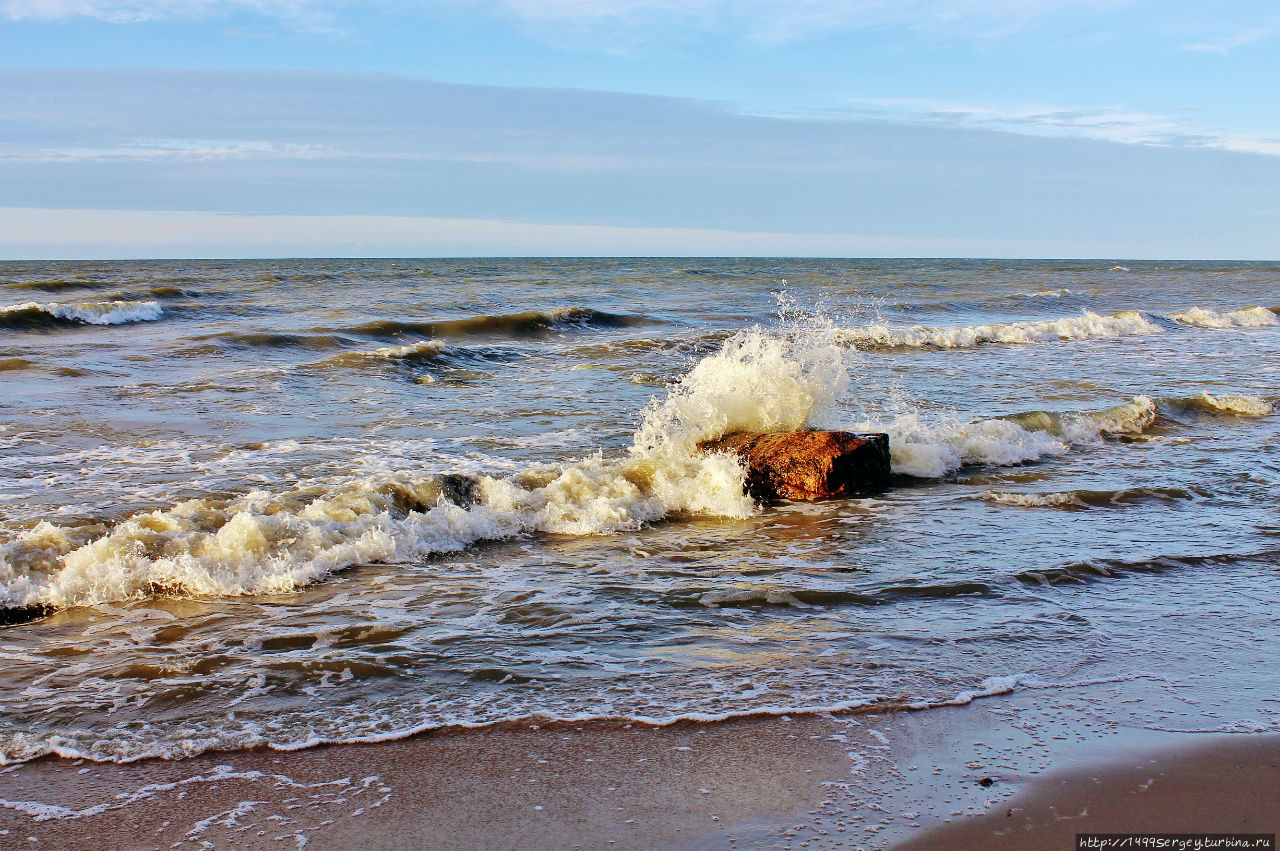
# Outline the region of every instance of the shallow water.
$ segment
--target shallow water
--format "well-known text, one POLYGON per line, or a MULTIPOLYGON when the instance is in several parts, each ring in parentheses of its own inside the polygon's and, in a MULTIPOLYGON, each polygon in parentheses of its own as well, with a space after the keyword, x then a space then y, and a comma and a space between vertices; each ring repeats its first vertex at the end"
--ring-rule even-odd
POLYGON ((0 629, 0 761, 57 753, 118 760, 269 743, 278 747, 400 736, 417 729, 531 717, 712 718, 744 713, 941 704, 1002 691, 1144 677, 1200 708, 1199 729, 1276 729, 1273 601, 1280 590, 1280 465, 1278 264, 1125 262, 669 260, 272 261, 0 264, 0 601, 13 625, 0 629), (897 485, 878 497, 758 508, 741 496, 741 470, 691 450, 697 440, 737 428, 785 429, 809 425, 890 432, 897 485), (462 473, 480 483, 468 496, 443 476, 462 473))

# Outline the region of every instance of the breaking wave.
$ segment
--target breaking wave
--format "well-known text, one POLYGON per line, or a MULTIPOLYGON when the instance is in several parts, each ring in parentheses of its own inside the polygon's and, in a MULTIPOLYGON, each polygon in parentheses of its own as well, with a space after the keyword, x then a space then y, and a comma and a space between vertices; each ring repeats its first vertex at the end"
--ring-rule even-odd
MULTIPOLYGON (((533 532, 585 535, 631 530, 672 515, 748 516, 757 508, 743 490, 743 470, 734 458, 697 451, 697 441, 733 430, 777 431, 824 424, 847 378, 839 345, 805 336, 766 333, 757 327, 731 337, 719 352, 702 360, 661 399, 650 402, 628 452, 614 459, 598 454, 575 462, 536 464, 513 476, 470 478, 409 473, 332 481, 322 487, 287 493, 256 491, 230 499, 200 498, 128 518, 101 534, 100 526, 88 534, 44 521, 0 546, 0 606, 40 611, 159 595, 214 596, 286 592, 355 564, 419 560, 433 554, 457 552, 480 540, 502 539, 533 532)), ((429 342, 389 350, 385 356, 396 357, 436 348, 429 342)))
POLYGON ((1108 436, 1119 437, 1140 434, 1156 421, 1157 408, 1154 400, 1146 396, 1137 396, 1127 403, 1100 411, 1060 413, 1037 411, 1007 417, 968 421, 942 415, 927 419, 917 412, 906 412, 888 421, 867 420, 856 425, 857 431, 885 431, 889 435, 893 473, 921 478, 939 478, 968 465, 1015 465, 1067 453, 1072 446, 1097 442, 1108 436))
POLYGON ((160 318, 163 312, 158 302, 111 301, 94 303, 88 302, 69 304, 32 302, 0 308, 0 329, 27 330, 83 325, 112 325, 155 320, 160 318))
POLYGON ((1169 318, 1184 324, 1206 328, 1245 328, 1268 327, 1280 324, 1275 313, 1261 305, 1253 307, 1225 312, 1194 307, 1186 311, 1169 314, 1169 318))
POLYGON ((1164 401, 1175 409, 1218 415, 1252 418, 1268 416, 1274 409, 1274 404, 1257 396, 1214 396, 1205 391, 1195 396, 1170 398, 1164 401))
MULTIPOLYGON (((318 368, 343 367, 359 369, 381 365, 415 367, 420 366, 450 368, 459 368, 515 360, 528 353, 513 346, 465 346, 449 344, 439 338, 368 350, 353 350, 334 355, 311 366, 318 368)), ((418 379, 420 383, 432 383, 431 375, 421 375, 418 379)))
POLYGON ((1168 329, 1157 320, 1205 328, 1253 328, 1280 325, 1276 315, 1267 308, 1257 307, 1225 312, 1196 307, 1189 310, 1164 316, 1129 310, 1108 316, 1086 311, 1082 315, 1053 319, 964 326, 914 326, 900 327, 878 324, 839 329, 841 340, 863 350, 884 350, 920 348, 947 349, 970 348, 986 344, 1022 344, 1038 342, 1100 339, 1161 334, 1168 329))

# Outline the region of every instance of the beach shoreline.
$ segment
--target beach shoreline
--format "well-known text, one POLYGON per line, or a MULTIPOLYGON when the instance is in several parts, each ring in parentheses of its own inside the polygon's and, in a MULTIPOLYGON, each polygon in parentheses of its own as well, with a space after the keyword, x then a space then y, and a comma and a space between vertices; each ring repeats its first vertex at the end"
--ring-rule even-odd
POLYGON ((1067 848, 1075 832, 1276 832, 1280 819, 1266 820, 1280 796, 1280 735, 1179 734, 1115 724, 1097 730, 1074 693, 1065 699, 1024 692, 939 709, 822 716, 752 717, 713 723, 684 722, 663 727, 615 722, 498 725, 481 729, 438 731, 389 742, 324 746, 296 751, 261 749, 119 764, 50 758, 8 767, 0 775, 0 846, 79 848, 249 847, 258 848, 728 848, 925 848, 948 847, 1067 848))

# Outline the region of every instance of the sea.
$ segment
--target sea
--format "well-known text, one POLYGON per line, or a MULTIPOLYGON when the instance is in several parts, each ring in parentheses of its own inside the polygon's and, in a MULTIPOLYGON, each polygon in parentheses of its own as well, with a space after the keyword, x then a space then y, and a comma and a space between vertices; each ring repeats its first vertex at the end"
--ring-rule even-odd
POLYGON ((0 262, 0 764, 50 755, 115 762, 261 747, 286 750, 520 721, 613 719, 652 725, 763 715, 935 710, 996 695, 1041 691, 1061 697, 1099 683, 1142 683, 1146 700, 1093 701, 1091 712, 1159 730, 1234 732, 1280 731, 1280 415, 1280 264, 1228 262, 616 258, 0 262), (732 431, 789 431, 806 427, 889 434, 894 478, 888 491, 860 498, 761 505, 744 495, 739 463, 695 444, 732 431))

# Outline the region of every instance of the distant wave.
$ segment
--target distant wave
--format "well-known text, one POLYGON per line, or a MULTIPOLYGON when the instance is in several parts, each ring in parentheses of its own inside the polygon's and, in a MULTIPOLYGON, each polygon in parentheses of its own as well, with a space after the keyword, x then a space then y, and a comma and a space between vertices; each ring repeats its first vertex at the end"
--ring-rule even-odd
POLYGON ((4 289, 30 291, 57 292, 80 290, 110 289, 119 285, 118 281, 98 281, 78 279, 44 279, 38 280, 11 282, 4 285, 4 289))
POLYGON ((963 326, 892 326, 880 324, 839 329, 842 341, 864 350, 887 350, 909 348, 957 349, 974 347, 985 344, 1022 344, 1038 342, 1099 339, 1162 334, 1168 329, 1157 320, 1204 328, 1254 328, 1280 325, 1275 313, 1262 306, 1225 312, 1196 307, 1189 310, 1165 315, 1128 311, 1107 315, 1085 311, 1082 315, 1055 319, 963 326))
POLYGON ((450 344, 438 339, 416 341, 411 343, 368 350, 344 351, 311 366, 318 367, 350 367, 357 368, 384 365, 463 367, 513 360, 522 356, 524 352, 511 346, 465 346, 450 344))
POLYGON ((0 358, 0 372, 9 371, 17 371, 35 368, 37 364, 27 359, 16 357, 10 357, 8 358, 0 358))
POLYGON ((510 314, 484 315, 459 319, 430 321, 380 320, 342 329, 341 333, 374 337, 393 338, 405 335, 439 338, 482 336, 533 337, 579 328, 615 328, 640 326, 654 323, 656 320, 643 316, 616 314, 584 307, 570 307, 547 311, 528 311, 510 314))
POLYGON ((354 339, 328 334, 313 334, 267 331, 237 331, 211 334, 188 338, 192 341, 206 343, 200 350, 209 348, 244 349, 269 348, 267 349, 294 349, 314 351, 325 351, 357 344, 354 339))
POLYGON ((1135 487, 1118 489, 1079 489, 1049 492, 1018 492, 988 491, 981 497, 997 504, 1021 507, 1047 507, 1071 509, 1118 507, 1149 502, 1170 502, 1201 499, 1205 495, 1190 490, 1174 487, 1135 487))
POLYGON ((1280 552, 1276 550, 1254 552, 1201 555, 1160 555, 1145 559, 1132 560, 1110 559, 1093 559, 1057 566, 1023 570, 1012 574, 1012 578, 1021 583, 1031 585, 1054 585, 1068 583, 1082 583, 1137 574, 1153 574, 1205 565, 1223 565, 1258 560, 1273 561, 1280 552))
POLYGON ((112 325, 155 320, 160 318, 163 312, 158 302, 112 301, 95 303, 89 302, 69 304, 32 302, 0 308, 0 329, 23 330, 43 329, 79 325, 112 325))

